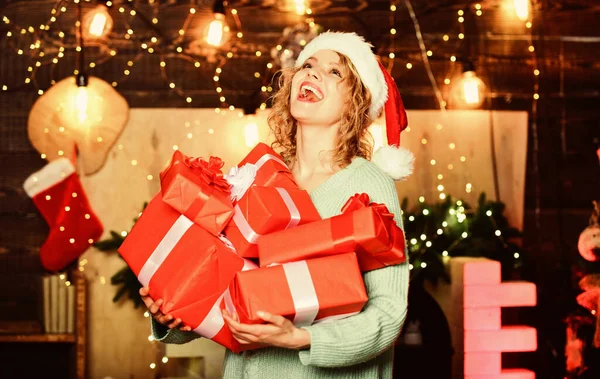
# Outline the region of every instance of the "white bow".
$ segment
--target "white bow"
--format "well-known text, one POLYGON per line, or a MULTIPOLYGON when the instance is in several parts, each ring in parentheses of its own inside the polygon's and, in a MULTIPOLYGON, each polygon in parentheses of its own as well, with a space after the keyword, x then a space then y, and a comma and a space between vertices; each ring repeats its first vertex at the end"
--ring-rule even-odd
POLYGON ((232 167, 226 177, 226 179, 231 186, 231 193, 230 197, 232 201, 236 201, 242 198, 248 189, 254 181, 257 173, 257 166, 251 163, 247 163, 239 169, 237 166, 232 167))

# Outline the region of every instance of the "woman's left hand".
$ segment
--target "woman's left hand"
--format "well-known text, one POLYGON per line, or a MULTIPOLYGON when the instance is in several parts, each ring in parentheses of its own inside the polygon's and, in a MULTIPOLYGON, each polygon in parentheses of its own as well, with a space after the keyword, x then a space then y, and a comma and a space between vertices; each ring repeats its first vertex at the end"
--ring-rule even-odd
POLYGON ((244 345, 255 343, 268 346, 273 346, 291 349, 302 349, 310 347, 310 335, 307 330, 298 328, 289 320, 281 316, 259 311, 257 312, 257 316, 268 323, 266 324, 246 324, 240 323, 237 314, 231 315, 227 310, 223 310, 223 316, 231 331, 235 339, 240 343, 244 345))

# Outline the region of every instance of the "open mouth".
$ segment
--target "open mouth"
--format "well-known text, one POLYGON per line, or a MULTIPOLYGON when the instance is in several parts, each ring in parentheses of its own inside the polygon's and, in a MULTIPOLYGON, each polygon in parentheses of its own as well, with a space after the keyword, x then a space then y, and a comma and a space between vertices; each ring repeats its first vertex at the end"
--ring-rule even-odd
POLYGON ((325 97, 318 87, 309 82, 305 82, 301 84, 298 99, 302 101, 312 102, 316 102, 320 101, 325 97))

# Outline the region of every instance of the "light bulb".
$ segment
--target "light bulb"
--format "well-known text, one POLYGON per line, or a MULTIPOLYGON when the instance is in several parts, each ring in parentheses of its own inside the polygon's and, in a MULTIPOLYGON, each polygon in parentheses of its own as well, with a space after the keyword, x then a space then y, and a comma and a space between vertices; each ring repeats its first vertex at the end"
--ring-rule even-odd
POLYGON ((245 130, 244 132, 245 136, 245 140, 246 146, 250 147, 254 147, 258 142, 259 141, 258 128, 253 116, 248 116, 248 121, 246 125, 245 126, 245 130))
POLYGON ((83 19, 84 38, 91 39, 97 39, 106 37, 112 29, 113 25, 113 21, 108 11, 107 7, 103 5, 100 5, 86 14, 83 19))
POLYGON ((105 14, 101 13, 96 13, 93 18, 90 25, 89 29, 89 33, 92 35, 98 36, 98 37, 102 35, 107 21, 107 18, 105 14))
POLYGON ((465 101, 468 104, 476 104, 480 102, 480 96, 478 88, 478 84, 477 78, 474 72, 470 71, 464 74, 462 83, 465 101))
POLYGON ((513 0, 513 1, 515 12, 517 16, 521 21, 526 21, 529 17, 529 0, 513 0))
POLYGON ((454 86, 452 90, 451 99, 453 106, 457 108, 467 108, 472 109, 480 107, 485 99, 487 88, 485 84, 476 74, 472 69, 469 69, 464 72, 459 80, 454 81, 454 86))
POLYGON ((305 4, 303 0, 294 0, 296 14, 299 15, 303 15, 306 13, 307 9, 305 4))
POLYGON ((77 116, 80 123, 84 123, 88 117, 88 107, 89 99, 88 88, 85 86, 79 86, 76 91, 75 100, 75 107, 77 111, 77 116))
POLYGON ((224 14, 218 13, 213 14, 215 18, 209 25, 207 33, 206 42, 211 45, 217 47, 222 45, 225 41, 225 31, 226 27, 225 18, 224 14))

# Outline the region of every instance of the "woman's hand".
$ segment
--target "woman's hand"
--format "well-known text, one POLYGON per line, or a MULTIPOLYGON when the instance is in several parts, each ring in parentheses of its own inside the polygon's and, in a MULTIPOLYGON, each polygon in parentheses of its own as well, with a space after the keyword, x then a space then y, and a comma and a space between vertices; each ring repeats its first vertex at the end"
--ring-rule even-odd
POLYGON ((154 320, 163 325, 171 329, 178 327, 181 331, 191 331, 191 327, 182 325, 182 321, 180 318, 174 319, 172 315, 168 314, 164 314, 160 311, 160 307, 163 303, 163 299, 157 299, 155 302, 149 295, 149 287, 142 287, 139 292, 142 300, 148 309, 152 316, 154 320))
POLYGON ((266 312, 257 311, 257 316, 268 323, 266 324, 246 324, 240 323, 237 314, 231 315, 227 310, 223 310, 223 316, 235 339, 240 343, 244 345, 254 343, 269 346, 274 346, 291 349, 302 349, 310 347, 310 335, 307 330, 298 328, 289 320, 279 315, 272 315, 266 312))

